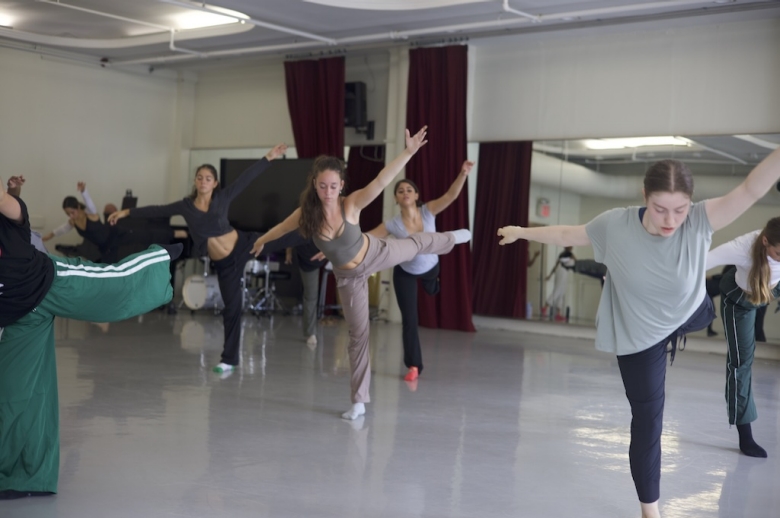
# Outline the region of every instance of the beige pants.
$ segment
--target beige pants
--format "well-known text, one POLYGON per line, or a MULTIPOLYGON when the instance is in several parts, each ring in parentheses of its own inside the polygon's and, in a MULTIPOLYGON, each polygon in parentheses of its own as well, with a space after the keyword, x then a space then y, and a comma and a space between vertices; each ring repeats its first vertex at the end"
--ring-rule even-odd
POLYGON ((346 270, 334 267, 334 272, 345 318, 348 324, 350 341, 348 349, 351 372, 351 395, 353 403, 370 403, 369 389, 370 381, 369 337, 369 311, 367 279, 372 274, 410 260, 419 254, 433 254, 442 255, 450 252, 455 244, 452 233, 418 233, 403 239, 381 239, 365 234, 369 241, 368 249, 363 262, 354 269, 346 270))

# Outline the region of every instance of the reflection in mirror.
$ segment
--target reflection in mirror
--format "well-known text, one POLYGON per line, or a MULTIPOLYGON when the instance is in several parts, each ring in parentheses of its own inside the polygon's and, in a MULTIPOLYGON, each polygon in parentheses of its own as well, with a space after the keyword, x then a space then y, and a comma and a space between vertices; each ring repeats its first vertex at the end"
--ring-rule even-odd
MULTIPOLYGON (((585 224, 601 213, 615 207, 643 205, 642 182, 646 169, 656 161, 672 158, 685 162, 694 174, 694 201, 721 196, 737 186, 759 162, 780 145, 780 134, 758 134, 754 135, 673 136, 630 138, 595 138, 563 141, 557 140, 535 142, 531 168, 531 181, 529 205, 529 225, 536 226, 585 224)), ((527 298, 533 318, 554 321, 558 314, 559 325, 565 323, 594 326, 601 291, 603 268, 592 260, 594 251, 589 247, 573 247, 574 266, 562 247, 530 245, 529 260, 537 250, 540 255, 529 270, 527 298)), ((780 215, 780 185, 730 226, 714 234, 712 246, 716 246, 751 231, 763 228, 770 218, 780 215)), ((769 342, 780 342, 780 315, 774 318, 775 304, 769 308, 764 330, 769 342)), ((716 320, 712 329, 722 335, 722 324, 716 320)), ((720 273, 720 269, 707 275, 720 273)))

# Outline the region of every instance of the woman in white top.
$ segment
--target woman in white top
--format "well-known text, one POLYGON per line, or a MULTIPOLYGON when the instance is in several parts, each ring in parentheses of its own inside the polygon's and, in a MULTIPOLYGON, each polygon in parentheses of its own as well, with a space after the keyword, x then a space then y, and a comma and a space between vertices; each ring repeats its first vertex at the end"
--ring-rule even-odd
MULTIPOLYGON (((410 261, 396 265, 393 270, 393 283, 398 303, 402 316, 402 338, 404 350, 404 362, 408 370, 404 381, 413 382, 417 379, 423 368, 418 329, 417 286, 417 279, 421 279, 425 290, 429 295, 436 295, 439 291, 439 260, 436 254, 422 254, 415 257, 410 261)), ((416 233, 425 232, 436 233, 435 216, 442 212, 454 202, 460 194, 474 163, 470 161, 464 161, 458 176, 444 195, 424 204, 420 199, 419 190, 414 182, 408 179, 399 180, 394 187, 396 202, 401 210, 400 214, 371 230, 369 234, 386 239, 389 235, 402 239, 416 233)))
POLYGON ((595 260, 605 265, 608 271, 597 314, 597 348, 617 355, 618 364, 632 412, 631 439, 629 450, 630 465, 643 518, 660 517, 659 507, 661 464, 661 439, 665 396, 666 352, 668 344, 672 343, 672 359, 677 340, 687 332, 704 329, 715 315, 705 289, 706 256, 710 246, 712 233, 727 226, 765 195, 780 179, 780 150, 776 150, 757 166, 740 185, 724 196, 692 203, 693 179, 687 165, 675 160, 665 160, 652 165, 646 173, 644 181, 645 207, 616 208, 603 213, 586 225, 540 227, 536 228, 504 227, 497 231, 503 245, 522 239, 560 246, 593 246, 595 260))
POLYGON ((756 344, 755 331, 757 309, 765 306, 779 295, 778 282, 780 278, 780 217, 769 220, 764 229, 745 234, 710 251, 707 257, 707 269, 729 264, 736 266, 724 273, 720 283, 721 313, 728 347, 727 362, 726 396, 729 423, 738 427, 740 449, 746 456, 767 458, 767 453, 752 437, 751 423, 758 418, 751 386, 752 366, 756 344))

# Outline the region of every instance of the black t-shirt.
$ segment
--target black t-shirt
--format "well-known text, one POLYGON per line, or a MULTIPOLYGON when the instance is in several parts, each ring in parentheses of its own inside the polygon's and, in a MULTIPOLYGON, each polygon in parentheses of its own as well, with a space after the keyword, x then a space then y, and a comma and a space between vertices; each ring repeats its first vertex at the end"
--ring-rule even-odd
POLYGON ((560 265, 564 268, 568 270, 574 270, 575 268, 575 264, 567 265, 569 263, 564 263, 559 261, 561 261, 561 259, 572 258, 574 257, 574 254, 570 251, 564 251, 559 254, 558 258, 560 265))
POLYGON ((310 238, 306 243, 305 243, 294 248, 297 256, 299 267, 302 271, 307 272, 313 271, 320 268, 323 265, 327 263, 327 258, 319 261, 313 261, 310 259, 320 251, 310 238))
POLYGON ((21 207, 23 222, 17 223, 0 214, 0 327, 5 327, 15 322, 38 306, 48 292, 54 279, 55 270, 52 260, 45 254, 35 249, 31 242, 31 232, 27 207, 21 199, 17 198, 21 207))

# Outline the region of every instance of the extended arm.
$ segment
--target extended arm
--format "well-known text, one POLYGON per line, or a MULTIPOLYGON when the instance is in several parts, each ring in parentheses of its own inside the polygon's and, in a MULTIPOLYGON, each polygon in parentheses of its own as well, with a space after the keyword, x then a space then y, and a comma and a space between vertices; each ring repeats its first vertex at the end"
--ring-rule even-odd
POLYGON ((431 214, 435 216, 443 211, 457 199, 461 192, 470 172, 473 167, 474 163, 468 160, 463 163, 460 171, 456 179, 445 194, 434 200, 427 202, 426 204, 431 214))
POLYGON ((42 236, 42 241, 47 241, 55 237, 63 235, 69 232, 73 229, 73 225, 69 220, 44 236, 42 236))
POLYGON ((537 250, 532 257, 528 260, 527 267, 530 268, 531 268, 541 253, 541 252, 537 250))
POLYGON ((108 224, 115 225, 118 220, 129 216, 133 217, 148 218, 154 218, 169 217, 175 215, 180 215, 184 213, 185 206, 183 201, 182 200, 166 205, 158 205, 129 209, 125 209, 115 212, 108 217, 108 224))
POLYGON ((228 200, 232 200, 237 196, 258 177, 264 171, 270 166, 270 162, 275 159, 283 156, 287 149, 286 144, 278 144, 266 154, 264 158, 259 160, 247 169, 232 183, 223 190, 223 194, 228 200))
POLYGON ((256 257, 260 254, 266 244, 279 238, 299 228, 299 224, 301 212, 301 208, 298 208, 289 216, 283 221, 274 227, 265 234, 256 240, 254 246, 249 252, 256 257))
POLYGON ((23 223, 23 216, 21 206, 18 200, 13 196, 7 193, 5 186, 0 178, 0 215, 1 215, 17 223, 23 223))
POLYGON ((780 179, 780 148, 774 151, 757 166, 751 172, 740 185, 724 196, 706 200, 705 207, 707 216, 713 231, 719 230, 730 224, 767 193, 780 179))
POLYGON ((504 238, 498 243, 502 245, 510 244, 519 239, 524 239, 541 243, 562 246, 589 246, 591 243, 587 233, 585 225, 573 226, 568 226, 559 225, 555 226, 527 228, 515 226, 509 226, 498 229, 498 236, 504 238))
POLYGON ((374 180, 371 181, 367 186, 352 193, 345 199, 345 203, 351 204, 354 210, 360 211, 371 203, 390 183, 400 172, 412 157, 421 147, 427 143, 425 139, 427 131, 427 126, 424 126, 416 135, 412 136, 407 128, 406 133, 406 147, 401 154, 383 168, 374 180))
POLYGON ((86 213, 91 215, 98 214, 97 209, 87 190, 85 184, 82 191, 81 189, 81 195, 84 201, 86 209, 85 210, 86 213))

